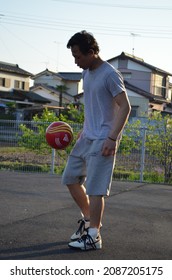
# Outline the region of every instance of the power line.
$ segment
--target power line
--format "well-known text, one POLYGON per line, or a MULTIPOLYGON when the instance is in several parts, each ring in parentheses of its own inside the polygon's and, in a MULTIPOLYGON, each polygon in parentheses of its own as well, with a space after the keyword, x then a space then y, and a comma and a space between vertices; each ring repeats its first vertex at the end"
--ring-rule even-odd
POLYGON ((57 2, 61 2, 65 3, 65 2, 69 4, 74 4, 94 6, 113 7, 119 8, 132 9, 140 9, 157 10, 163 10, 168 11, 172 10, 172 7, 170 6, 153 6, 133 5, 125 5, 121 4, 107 3, 93 2, 89 2, 70 0, 51 0, 57 2))
POLYGON ((72 31, 77 28, 82 28, 83 26, 84 30, 86 25, 88 28, 99 31, 97 33, 99 34, 113 36, 129 36, 132 34, 139 33, 141 37, 148 38, 154 38, 171 39, 172 37, 172 29, 168 27, 162 27, 156 26, 156 28, 154 27, 149 26, 146 28, 137 26, 135 27, 127 25, 128 26, 122 26, 120 25, 119 27, 115 25, 115 27, 107 25, 97 24, 99 25, 93 24, 89 24, 82 22, 75 22, 60 20, 56 20, 48 18, 43 18, 35 17, 27 15, 27 16, 23 15, 19 16, 5 14, 1 20, 1 24, 2 23, 13 25, 16 25, 24 27, 38 28, 56 30, 67 31, 71 30, 72 31))

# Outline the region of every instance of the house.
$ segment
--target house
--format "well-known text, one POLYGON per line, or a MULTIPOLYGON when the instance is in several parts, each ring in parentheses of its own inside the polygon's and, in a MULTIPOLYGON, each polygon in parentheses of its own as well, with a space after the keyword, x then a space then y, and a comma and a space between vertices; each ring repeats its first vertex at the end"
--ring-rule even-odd
MULTIPOLYGON (((123 76, 125 85, 131 105, 131 110, 130 117, 142 117, 148 116, 151 112, 156 111, 160 111, 164 114, 172 114, 172 84, 169 79, 172 78, 172 74, 147 63, 142 59, 132 55, 122 52, 121 54, 115 57, 108 60, 108 62, 121 72, 123 76)), ((83 93, 81 93, 75 96, 79 98, 82 103, 83 101, 83 93)))
MULTIPOLYGON (((15 102, 17 111, 19 112, 19 119, 24 118, 24 114, 28 116, 29 112, 33 112, 42 111, 44 107, 52 108, 54 110, 58 113, 62 109, 66 108, 68 104, 74 104, 78 105, 83 102, 82 81, 82 72, 53 72, 47 69, 35 75, 32 74, 22 69, 16 64, 11 64, 3 62, 0 62, 0 112, 7 112, 6 104, 9 102, 15 102), (32 77, 34 82, 33 86, 29 88, 29 82, 32 77)), ((172 74, 147 63, 142 59, 132 55, 122 52, 121 54, 107 61, 122 73, 132 109, 131 112, 130 117, 138 117, 147 116, 155 110, 160 111, 164 114, 172 114, 172 84, 170 80, 172 78, 172 74)))
MULTIPOLYGON (((44 97, 50 101, 51 105, 58 106, 60 102, 60 96, 61 92, 56 88, 52 86, 45 84, 36 84, 30 88, 31 91, 38 94, 40 96, 44 97)), ((74 99, 72 95, 71 95, 65 91, 63 91, 63 104, 67 104, 72 103, 74 99)))
POLYGON ((78 72, 59 72, 55 73, 47 69, 33 76, 34 84, 31 90, 39 94, 40 95, 45 97, 52 101, 56 101, 61 106, 65 106, 71 103, 75 103, 76 99, 75 96, 78 94, 82 91, 82 82, 81 80, 82 74, 78 72))
POLYGON ((30 80, 33 76, 31 73, 24 70, 19 67, 19 65, 4 62, 0 62, 0 102, 1 108, 0 113, 0 117, 4 117, 6 114, 9 118, 9 111, 15 115, 17 120, 22 120, 27 110, 34 107, 40 107, 51 102, 49 100, 36 94, 36 93, 30 91, 30 80))
POLYGON ((172 86, 170 82, 170 78, 172 78, 172 74, 156 67, 147 63, 142 59, 132 55, 122 52, 121 54, 107 61, 111 64, 121 72, 124 78, 125 84, 128 94, 132 109, 130 116, 135 117, 140 117, 146 115, 155 110, 160 111, 165 114, 172 114, 172 86))
POLYGON ((32 74, 22 69, 17 65, 19 64, 14 64, 3 62, 0 61, 0 92, 1 90, 5 91, 9 91, 13 89, 28 90, 29 90, 30 82, 30 78, 32 75, 32 74))

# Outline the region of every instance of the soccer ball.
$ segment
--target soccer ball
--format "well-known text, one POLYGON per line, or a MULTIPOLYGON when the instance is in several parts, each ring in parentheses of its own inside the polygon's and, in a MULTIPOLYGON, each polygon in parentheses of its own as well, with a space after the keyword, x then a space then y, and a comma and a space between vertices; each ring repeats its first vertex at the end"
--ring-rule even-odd
POLYGON ((55 149, 64 149, 72 142, 73 138, 73 131, 70 125, 64 122, 60 121, 56 122, 54 122, 50 124, 46 130, 46 134, 45 135, 48 145, 55 149))

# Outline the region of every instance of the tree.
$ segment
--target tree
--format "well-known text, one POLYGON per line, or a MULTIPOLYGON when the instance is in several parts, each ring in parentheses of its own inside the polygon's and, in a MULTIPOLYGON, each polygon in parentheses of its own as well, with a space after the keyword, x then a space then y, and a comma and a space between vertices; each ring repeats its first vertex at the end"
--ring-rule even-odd
POLYGON ((51 150, 48 146, 45 139, 45 133, 47 128, 49 124, 55 121, 59 121, 59 119, 53 111, 49 111, 46 107, 43 112, 41 116, 36 115, 33 117, 33 121, 29 126, 25 123, 20 125, 20 128, 22 132, 22 136, 20 136, 19 141, 20 146, 24 147, 30 150, 34 150, 40 153, 42 152, 42 153, 48 150, 49 148, 49 152, 51 150))
MULTIPOLYGON (((68 87, 65 85, 57 85, 56 88, 60 93, 59 98, 59 107, 62 107, 63 103, 63 94, 67 89, 68 91, 68 87)), ((59 117, 61 113, 62 112, 60 108, 59 110, 59 117)))
MULTIPOLYGON (((22 132, 22 134, 19 138, 19 142, 20 146, 24 147, 31 150, 35 150, 36 152, 43 153, 49 151, 51 151, 51 149, 48 145, 45 139, 45 133, 47 128, 50 124, 51 123, 55 121, 63 121, 68 123, 72 125, 71 126, 75 127, 74 132, 74 140, 75 142, 77 136, 78 130, 80 130, 81 125, 76 127, 73 123, 75 118, 76 121, 81 123, 83 112, 76 109, 71 104, 71 113, 73 117, 73 121, 69 119, 69 116, 61 114, 58 118, 53 110, 51 111, 47 109, 47 108, 43 110, 43 112, 41 116, 35 115, 33 118, 33 122, 31 122, 31 126, 29 123, 29 127, 26 123, 20 125, 20 128, 22 132)), ((66 148, 66 153, 69 153, 71 149, 71 144, 70 146, 66 148)))
POLYGON ((164 176, 164 183, 172 183, 172 119, 170 115, 163 116, 160 112, 155 112, 148 118, 144 120, 146 120, 144 125, 138 120, 132 123, 128 123, 125 129, 123 137, 121 142, 120 149, 121 153, 125 155, 129 155, 133 149, 139 152, 141 157, 141 147, 145 147, 144 151, 148 155, 152 156, 158 160, 160 166, 159 170, 163 170, 164 176), (146 136, 144 137, 143 133, 146 129, 146 136))
POLYGON ((163 117, 161 113, 159 112, 154 112, 150 118, 149 117, 148 128, 146 146, 149 152, 157 158, 158 158, 164 169, 164 181, 169 184, 172 180, 172 119, 170 115, 167 115, 163 117))
POLYGON ((79 105, 79 109, 75 104, 70 104, 67 109, 62 112, 64 113, 60 115, 60 119, 63 121, 70 122, 74 122, 79 124, 83 124, 84 120, 84 105, 82 104, 79 105))
POLYGON ((120 145, 120 148, 119 146, 120 152, 124 155, 129 155, 133 149, 138 150, 141 144, 141 139, 140 141, 141 133, 141 124, 140 120, 136 120, 135 122, 131 123, 128 122, 125 128, 120 145), (137 142, 136 140, 137 138, 137 142))

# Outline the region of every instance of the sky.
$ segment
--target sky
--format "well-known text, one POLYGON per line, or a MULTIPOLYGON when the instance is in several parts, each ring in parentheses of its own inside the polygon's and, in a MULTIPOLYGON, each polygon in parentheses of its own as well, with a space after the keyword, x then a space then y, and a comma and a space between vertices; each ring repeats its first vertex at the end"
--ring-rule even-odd
POLYGON ((34 74, 44 71, 47 67, 50 71, 59 72, 81 72, 81 69, 76 66, 70 50, 65 47, 68 41, 77 31, 86 30, 94 35, 98 42, 100 47, 100 55, 102 59, 107 60, 119 55, 123 51, 141 58, 146 62, 163 70, 172 73, 172 0, 143 0, 145 1, 128 0, 61 0, 0 0, 0 61, 16 64, 21 68, 34 74))

